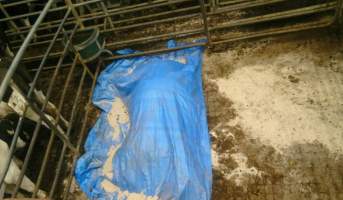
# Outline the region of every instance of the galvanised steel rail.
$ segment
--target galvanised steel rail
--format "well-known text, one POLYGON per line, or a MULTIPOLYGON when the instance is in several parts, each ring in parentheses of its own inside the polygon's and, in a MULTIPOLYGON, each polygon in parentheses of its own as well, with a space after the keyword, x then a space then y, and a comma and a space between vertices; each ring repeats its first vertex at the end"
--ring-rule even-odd
MULTIPOLYGON (((245 18, 228 22, 223 24, 208 23, 208 18, 218 15, 234 11, 241 10, 286 2, 288 0, 255 0, 245 1, 241 0, 227 1, 230 2, 227 6, 217 5, 216 9, 211 9, 211 2, 207 4, 205 2, 194 4, 197 1, 183 0, 176 0, 172 1, 154 1, 151 3, 144 3, 136 5, 126 6, 121 8, 115 7, 104 12, 97 12, 78 16, 80 21, 84 24, 89 21, 93 21, 108 18, 141 11, 188 2, 194 3, 187 7, 183 7, 173 10, 168 10, 160 12, 116 20, 111 20, 111 28, 105 29, 103 24, 86 25, 85 30, 99 28, 102 34, 106 34, 138 28, 143 28, 150 26, 166 23, 171 23, 180 20, 186 20, 192 18, 197 18, 202 21, 204 28, 204 34, 210 43, 212 39, 211 32, 221 29, 226 29, 229 31, 232 27, 236 27, 289 18, 298 17, 330 11, 335 11, 338 17, 336 21, 341 18, 340 11, 341 0, 333 1, 329 1, 325 3, 293 9, 252 17, 245 18), (158 20, 150 20, 148 19, 158 18, 158 20), (201 5, 205 5, 203 9, 201 5), (181 14, 185 12, 189 14, 181 14), (175 15, 171 17, 167 15, 175 15)), ((107 47, 113 49, 135 44, 146 43, 150 41, 157 41, 152 37, 161 38, 182 38, 200 34, 198 29, 191 29, 179 32, 169 33, 170 37, 165 37, 166 34, 160 34, 115 42, 108 44, 107 47), (187 32, 187 36, 182 35, 182 32, 187 32)), ((32 43, 28 46, 47 44, 51 39, 54 34, 49 33, 45 34, 38 34, 35 42, 32 43)), ((58 25, 55 20, 52 25, 39 27, 43 30, 54 28, 58 25)), ((77 7, 99 2, 100 1, 91 1, 73 5, 77 7)), ((26 57, 24 61, 33 61, 41 58, 41 56, 26 57)), ((65 24, 71 24, 76 22, 75 17, 71 16, 65 24)), ((9 36, 16 36, 21 34, 20 31, 15 33, 9 33, 9 36)), ((13 40, 13 44, 20 44, 22 40, 13 40)), ((54 56, 59 56, 60 52, 56 52, 54 56)), ((223 38, 224 43, 229 38, 223 38)), ((215 41, 216 45, 221 42, 215 41)), ((317 26, 311 26, 313 29, 317 26)), ((278 34, 277 30, 274 34, 278 34)), ((249 33, 250 37, 253 33, 249 33)), ((321 24, 318 28, 322 27, 321 24)))
MULTIPOLYGON (((78 28, 78 24, 75 24, 73 31, 68 37, 64 50, 54 70, 53 75, 48 84, 48 87, 42 107, 40 108, 35 104, 32 97, 37 84, 38 79, 45 65, 58 38, 59 34, 64 28, 64 24, 67 20, 72 9, 67 8, 63 19, 59 25, 56 33, 50 42, 46 52, 43 56, 27 94, 20 92, 24 97, 27 103, 27 105, 24 110, 24 116, 28 108, 30 108, 38 114, 39 118, 34 131, 18 178, 13 191, 12 196, 14 198, 16 197, 25 174, 33 149, 38 138, 38 134, 43 122, 47 124, 51 130, 50 138, 46 153, 44 157, 43 164, 39 170, 39 176, 36 182, 36 188, 32 195, 34 197, 36 196, 42 179, 47 166, 49 156, 53 143, 54 138, 58 138, 63 144, 63 151, 58 166, 55 173, 54 184, 49 193, 51 199, 54 195, 57 182, 63 163, 64 154, 67 150, 73 154, 79 154, 78 149, 70 140, 69 134, 70 134, 75 122, 75 112, 79 105, 79 100, 82 90, 84 90, 85 77, 88 76, 95 82, 97 77, 89 70, 87 65, 80 60, 78 54, 74 57, 73 62, 74 64, 69 73, 62 92, 62 97, 59 103, 54 121, 46 117, 44 111, 53 92, 53 86, 55 83, 58 75, 65 75, 58 72, 64 61, 69 49, 71 39, 78 28), (65 104, 65 97, 66 91, 70 84, 70 80, 76 66, 82 66, 82 75, 73 104, 72 114, 68 121, 66 133, 63 129, 59 128, 60 122, 63 117, 61 113, 62 108, 65 104)), ((21 61, 23 56, 39 25, 47 13, 54 0, 49 0, 46 4, 43 10, 39 16, 13 60, 13 61, 5 77, 1 83, 0 90, 0 101, 2 101, 4 92, 8 89, 10 81, 21 61)), ((0 186, 3 186, 14 152, 16 143, 22 128, 24 118, 22 115, 19 119, 12 142, 9 148, 9 154, 7 158, 2 158, 5 165, 4 173, 0 176, 0 186)))
MULTIPOLYGON (((67 185, 61 198, 67 199, 69 192, 76 160, 80 153, 82 142, 86 134, 87 120, 89 116, 89 109, 85 109, 77 143, 73 144, 70 140, 73 129, 77 124, 76 113, 83 90, 89 89, 88 95, 87 108, 91 105, 90 97, 95 86, 96 79, 100 71, 100 67, 104 67, 103 61, 98 60, 94 74, 81 59, 77 52, 71 53, 72 46, 71 41, 76 31, 89 30, 97 27, 103 35, 126 31, 142 29, 160 24, 169 24, 192 19, 199 21, 200 27, 190 27, 186 30, 178 30, 166 33, 162 33, 124 40, 120 39, 106 44, 106 48, 115 49, 136 45, 162 41, 172 39, 197 37, 201 42, 194 42, 181 47, 165 48, 144 51, 127 55, 114 55, 103 60, 108 62, 113 60, 168 52, 196 46, 207 46, 212 47, 219 44, 260 37, 264 37, 293 32, 326 27, 336 24, 342 23, 343 0, 332 0, 316 4, 254 16, 250 16, 239 19, 235 19, 219 24, 212 22, 215 17, 235 11, 244 10, 283 3, 288 0, 233 0, 229 1, 211 0, 207 1, 201 0, 157 0, 124 6, 110 5, 103 0, 92 0, 75 3, 70 2, 62 7, 52 7, 54 0, 49 0, 42 11, 38 11, 11 16, 11 12, 4 18, 0 19, 0 23, 10 23, 14 29, 5 30, 12 44, 18 45, 16 55, 0 87, 0 100, 2 100, 5 91, 8 87, 14 73, 21 62, 30 63, 34 61, 40 61, 38 67, 34 69, 35 75, 28 93, 23 95, 28 104, 24 112, 29 108, 35 111, 39 116, 39 120, 37 124, 17 182, 11 197, 16 197, 27 168, 34 147, 38 139, 38 133, 44 121, 52 130, 44 155, 42 164, 37 171, 38 175, 32 197, 36 197, 45 175, 55 140, 61 141, 63 145, 61 152, 58 158, 52 185, 49 190, 48 198, 56 198, 56 191, 66 158, 66 152, 71 152, 72 164, 67 179, 67 185), (314 15, 312 14, 324 14, 328 16, 321 19, 279 27, 272 27, 257 31, 246 31, 239 33, 230 33, 231 29, 246 26, 252 26, 273 21, 314 15), (66 95, 73 75, 77 70, 81 70, 81 77, 78 82, 76 94, 66 128, 61 130, 59 126, 62 118, 62 110, 65 106, 67 101, 66 95), (53 75, 49 82, 45 100, 42 107, 38 107, 33 101, 32 96, 40 76, 45 69, 53 70, 53 75), (46 106, 54 92, 53 87, 58 76, 67 76, 57 106, 57 114, 53 120, 48 119, 44 112, 46 106), (24 53, 30 48, 46 44, 47 47, 43 55, 37 55, 30 57, 24 57, 24 53), (30 17, 38 17, 33 25, 24 25, 20 26, 15 23, 19 19, 26 19, 30 17), (63 12, 63 19, 46 19, 45 15, 63 12), (91 13, 81 13, 79 9, 91 5, 98 5, 91 13), (92 84, 91 89, 85 86, 86 77, 90 77, 92 84), (217 31, 225 31, 229 33, 219 37, 214 37, 217 31), (67 37, 62 50, 55 46, 67 37), (56 65, 47 64, 51 58, 58 58, 56 65), (62 68, 70 69, 66 75, 59 72, 62 68), (68 56, 73 58, 71 63, 64 63, 68 56), (157 12, 147 12, 158 8, 157 12), (139 11, 148 13, 139 15, 139 11), (111 26, 107 29, 106 24, 111 26)), ((4 179, 8 170, 19 134, 22 128, 23 118, 20 116, 10 148, 10 156, 5 160, 6 172, 0 176, 0 186, 4 183, 4 179)), ((0 7, 2 12, 11 7, 20 6, 35 2, 35 0, 26 0, 9 3, 0 0, 0 7)))

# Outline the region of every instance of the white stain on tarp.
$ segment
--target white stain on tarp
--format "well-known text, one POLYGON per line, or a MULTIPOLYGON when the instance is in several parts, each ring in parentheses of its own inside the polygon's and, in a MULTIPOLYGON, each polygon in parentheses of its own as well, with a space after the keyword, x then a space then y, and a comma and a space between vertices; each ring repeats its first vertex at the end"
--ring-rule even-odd
POLYGON ((159 200, 158 197, 154 196, 147 196, 142 193, 133 193, 126 190, 122 190, 111 182, 105 179, 102 183, 102 186, 105 191, 109 193, 113 193, 117 194, 117 200, 159 200))

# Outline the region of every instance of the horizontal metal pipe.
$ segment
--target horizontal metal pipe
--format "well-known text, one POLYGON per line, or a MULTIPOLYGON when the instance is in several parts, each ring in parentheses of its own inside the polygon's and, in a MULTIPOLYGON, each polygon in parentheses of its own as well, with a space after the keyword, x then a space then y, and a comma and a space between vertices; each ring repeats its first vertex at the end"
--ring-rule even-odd
MULTIPOLYGON (((150 42, 155 41, 159 39, 168 38, 177 38, 184 37, 192 35, 200 34, 203 30, 204 29, 194 29, 196 30, 184 31, 175 33, 167 34, 163 34, 155 36, 152 36, 141 38, 130 40, 118 42, 115 42, 106 44, 106 48, 113 48, 116 46, 131 44, 135 44, 136 43, 145 41, 150 42)), ((26 62, 32 61, 39 60, 43 57, 40 55, 39 56, 27 57, 22 60, 26 62)), ((50 58, 56 58, 63 54, 61 52, 50 53, 50 58)), ((51 66, 52 69, 56 68, 54 67, 56 66, 51 66)), ((69 65, 71 64, 67 64, 65 65, 69 65)))
MULTIPOLYGON (((46 71, 55 69, 57 67, 55 66, 45 66, 42 70, 42 71, 46 71)), ((65 63, 67 64, 63 64, 62 63, 61 68, 67 68, 71 66, 73 64, 71 63, 65 63)), ((35 68, 32 68, 34 69, 29 69, 29 71, 34 72, 35 72, 39 69, 35 68)))
POLYGON ((243 19, 241 19, 229 22, 229 23, 210 28, 210 31, 227 28, 230 28, 238 26, 247 25, 251 24, 264 22, 274 20, 288 18, 297 16, 301 16, 311 14, 318 13, 335 9, 336 7, 336 2, 331 2, 333 3, 316 5, 302 8, 284 11, 276 13, 269 14, 243 19))
MULTIPOLYGON (((102 29, 101 33, 108 33, 116 31, 118 31, 135 28, 143 26, 147 26, 152 25, 163 23, 170 22, 177 20, 180 20, 196 17, 201 15, 198 13, 194 13, 196 14, 191 14, 175 17, 158 20, 146 22, 140 23, 135 24, 126 26, 120 26, 120 27, 103 30, 102 29)), ((54 34, 46 34, 48 35, 44 35, 44 37, 52 36, 54 34)), ((92 29, 89 27, 87 28, 83 29, 85 30, 87 30, 92 29)), ((42 38, 42 36, 38 36, 37 39, 40 38, 42 38)), ((43 41, 39 43, 46 43, 45 41, 43 42, 43 41)), ((66 31, 69 32, 71 31, 66 31)), ((26 60, 25 58, 24 60, 26 60)))
POLYGON ((165 40, 165 39, 178 38, 190 36, 202 33, 203 31, 202 27, 201 29, 197 29, 188 31, 184 31, 172 33, 164 34, 153 36, 144 37, 136 39, 129 40, 110 43, 106 44, 106 48, 112 48, 121 47, 124 45, 141 44, 141 42, 143 43, 147 43, 149 42, 165 40))
POLYGON ((108 13, 110 14, 107 15, 102 12, 96 13, 94 13, 94 15, 98 14, 102 14, 104 15, 99 15, 95 17, 89 18, 88 17, 83 19, 83 21, 87 21, 88 20, 102 18, 116 15, 120 15, 138 11, 150 9, 162 6, 166 6, 174 4, 179 3, 190 1, 191 0, 172 0, 174 1, 161 2, 163 3, 155 4, 147 4, 147 6, 134 8, 125 10, 118 8, 120 9, 112 10, 108 10, 108 13))
MULTIPOLYGON (((90 4, 91 3, 95 3, 103 1, 103 0, 91 0, 83 2, 74 4, 73 3, 74 7, 77 7, 90 4)), ((131 6, 127 6, 123 8, 134 8, 146 5, 151 5, 151 3, 142 3, 140 4, 136 4, 131 6)), ((61 20, 53 20, 55 21, 51 21, 40 24, 42 25, 46 25, 51 24, 58 23, 56 27, 57 27, 60 21, 61 20)), ((81 16, 80 17, 86 18, 94 16, 94 13, 90 14, 81 16)), ((9 36, 13 36, 14 35, 19 33, 14 32, 14 33, 7 30, 6 33, 8 33, 9 36)), ((30 26, 26 26, 28 27, 19 27, 18 26, 19 30, 23 30, 30 29, 30 26)), ((160 1, 153 1, 157 3, 158 2, 160 3, 165 1, 167 0, 164 0, 160 1)), ((71 20, 75 20, 75 18, 71 17, 73 18, 69 18, 68 21, 71 20)), ((102 14, 102 12, 98 12, 98 14, 102 14)), ((74 23, 75 21, 71 22, 68 23, 74 23)), ((114 12, 118 10, 112 10, 114 12)), ((43 29, 37 29, 40 30, 45 30, 43 29)), ((52 28, 53 28, 53 26, 49 27, 52 28)), ((44 28, 46 27, 42 27, 40 28, 44 28)), ((186 0, 182 0, 184 1, 186 0)), ((123 9, 122 7, 121 9, 123 9)), ((68 24, 67 22, 66 24, 68 24)))
MULTIPOLYGON (((113 9, 108 9, 109 13, 110 11, 112 15, 117 13, 122 14, 139 11, 142 10, 149 9, 161 6, 171 5, 172 4, 186 2, 191 0, 175 0, 171 1, 164 0, 160 1, 146 2, 143 3, 125 6, 112 8, 113 9), (120 12, 124 12, 125 13, 120 13, 120 12)), ((84 18, 88 18, 92 17, 96 15, 103 15, 103 17, 105 17, 107 16, 102 14, 104 13, 100 11, 101 12, 92 13, 81 16, 84 18)))
MULTIPOLYGON (((4 8, 8 7, 15 6, 28 3, 35 2, 38 0, 24 0, 26 1, 21 1, 10 3, 2 4, 4 8)), ((1 1, 0 3, 7 2, 5 1, 1 1)))
MULTIPOLYGON (((56 134, 63 142, 65 144, 73 151, 75 151, 76 150, 72 143, 70 142, 68 137, 56 127, 45 115, 42 111, 43 109, 44 108, 40 109, 27 98, 29 97, 24 95, 26 94, 23 94, 24 99, 27 103, 28 101, 28 106, 32 108, 34 112, 38 114, 39 116, 39 120, 43 120, 56 134)), ((51 92, 50 86, 52 85, 50 83, 49 87, 43 107, 46 106, 48 100, 51 92)), ((18 126, 19 126, 23 123, 21 122, 23 118, 21 116, 19 123, 18 121, 18 126)), ((21 127, 17 127, 15 135, 17 133, 20 128, 21 127)), ((55 76, 55 72, 52 79, 53 82, 55 76)), ((14 142, 16 142, 16 139, 14 139, 14 142)), ((35 79, 37 77, 36 75, 35 79)), ((8 169, 9 168, 5 169, 8 170, 8 169)), ((76 31, 76 28, 75 29, 76 31)))
MULTIPOLYGON (((34 11, 36 12, 32 12, 24 14, 14 16, 1 19, 0 18, 0 22, 4 22, 6 21, 18 19, 32 16, 39 15, 43 12, 41 11, 34 11)), ((53 12, 63 10, 65 10, 69 7, 67 6, 61 6, 63 7, 59 7, 48 10, 48 12, 53 12)))
MULTIPOLYGON (((203 33, 203 29, 196 29, 194 30, 177 32, 175 33, 164 34, 153 36, 146 37, 135 39, 117 42, 110 43, 106 44, 106 48, 114 49, 115 48, 122 47, 126 45, 141 44, 157 41, 165 40, 175 38, 181 38, 199 34, 203 33)), ((51 66, 47 67, 44 67, 43 70, 51 70, 56 68, 56 66, 51 66)), ((38 57, 29 57, 27 61, 37 60, 41 57, 40 56, 38 57)), ((63 52, 59 52, 55 54, 54 53, 53 57, 57 57, 61 55, 62 53, 63 52)), ((70 63, 66 64, 63 64, 62 67, 68 67, 72 64, 70 63)), ((32 69, 31 71, 36 71, 36 69, 32 69)))
MULTIPOLYGON (((38 55, 40 56, 27 57, 22 59, 22 61, 35 61, 39 60, 43 58, 43 55, 38 55)), ((60 54, 61 56, 63 52, 53 52, 55 53, 51 53, 49 56, 49 58, 55 58, 60 56, 60 54)))
POLYGON ((107 33, 115 31, 120 31, 129 29, 136 28, 143 26, 154 25, 162 23, 171 22, 173 21, 186 19, 195 17, 199 17, 201 15, 198 13, 194 13, 196 14, 190 14, 182 16, 174 17, 158 20, 146 22, 134 24, 132 25, 117 27, 118 28, 113 28, 101 31, 104 33, 107 33))
POLYGON ((235 0, 225 1, 221 1, 219 0, 218 3, 219 6, 224 6, 234 4, 245 2, 250 1, 248 0, 235 0))
POLYGON ((200 9, 200 6, 198 5, 196 6, 189 7, 187 8, 183 8, 175 10, 168 11, 154 14, 141 16, 139 17, 130 18, 122 20, 118 20, 112 23, 115 24, 113 25, 117 24, 133 22, 139 20, 145 20, 150 18, 164 16, 162 15, 177 14, 183 12, 191 11, 193 10, 200 9))
MULTIPOLYGON (((189 1, 190 0, 176 0, 178 1, 167 2, 163 2, 158 4, 154 4, 144 3, 142 4, 147 6, 149 7, 137 7, 136 5, 132 6, 128 6, 123 8, 112 10, 108 10, 109 15, 103 15, 103 12, 93 13, 89 15, 85 15, 81 16, 80 17, 82 21, 87 21, 96 19, 101 18, 107 17, 115 15, 122 14, 139 11, 140 10, 148 9, 156 7, 168 5, 178 3, 189 1), (128 10, 123 10, 125 8, 128 10), (127 8, 131 8, 131 10, 129 9, 127 8)), ((8 36, 13 36, 21 34, 26 32, 28 30, 21 32, 14 32, 8 33, 8 36)), ((43 30, 48 29, 48 28, 43 27, 39 30, 43 30)), ((78 4, 73 4, 75 8, 78 4)), ((53 26, 49 27, 51 28, 55 27, 53 26)), ((75 21, 75 17, 74 19, 73 23, 75 21)))
MULTIPOLYGON (((249 24, 262 22, 270 20, 280 19, 299 15, 306 14, 324 11, 333 9, 336 3, 334 1, 333 3, 327 4, 318 5, 295 10, 291 11, 286 11, 278 13, 269 14, 267 15, 244 19, 234 21, 229 24, 225 25, 220 25, 215 27, 211 27, 209 31, 212 31, 224 28, 228 28, 236 26, 245 25, 249 24)), ((164 35, 151 36, 147 38, 139 38, 137 39, 107 44, 107 47, 111 47, 123 45, 128 44, 133 44, 138 42, 142 42, 146 40, 154 40, 153 37, 160 38, 168 37, 167 33, 164 35)), ((149 23, 139 24, 135 24, 131 26, 119 27, 120 28, 110 29, 103 32, 106 32, 122 30, 126 28, 132 28, 145 25, 154 24, 154 22, 150 23, 149 21, 149 23)), ((24 61, 29 61, 36 60, 40 58, 40 56, 25 58, 24 61)), ((171 20, 171 21, 176 19, 166 19, 159 23, 162 23, 171 20)), ((52 55, 52 57, 56 57, 60 55, 60 52, 52 55)), ((179 34, 176 34, 172 36, 176 36, 179 34)))
MULTIPOLYGON (((199 6, 192 6, 192 7, 175 10, 164 12, 159 13, 155 14, 142 16, 138 17, 121 20, 115 21, 114 20, 113 25, 115 25, 123 23, 133 22, 137 20, 143 20, 155 17, 160 17, 164 15, 175 14, 182 12, 184 12, 198 9, 201 7, 199 6)), ((45 41, 36 42, 31 44, 30 45, 30 46, 39 45, 48 43, 49 39, 45 41)), ((18 43, 18 44, 22 41, 20 40, 15 40, 17 41, 13 41, 13 43, 18 43)), ((98 25, 94 27, 102 27, 102 25, 98 25)), ((19 48, 19 46, 15 46, 14 49, 19 48)), ((48 35, 46 36, 49 37, 52 35, 52 34, 48 35)), ((65 23, 67 24, 72 23, 74 22, 68 22, 70 23, 65 23)), ((16 35, 18 34, 17 32, 16 35)), ((48 29, 47 27, 46 29, 48 29)))
MULTIPOLYGON (((35 42, 28 45, 28 47, 37 46, 38 45, 49 44, 51 40, 45 40, 43 41, 35 42)), ((20 48, 20 46, 16 46, 11 48, 16 49, 20 48)), ((62 38, 59 38, 55 41, 62 41, 62 38)), ((13 41, 19 43, 21 42, 19 41, 13 41)))
MULTIPOLYGON (((61 21, 61 19, 57 19, 59 20, 55 20, 47 22, 42 22, 37 30, 38 31, 46 30, 56 28, 58 27, 61 21)), ((31 26, 26 26, 22 27, 18 27, 19 31, 20 32, 14 32, 10 30, 6 30, 6 36, 11 37, 9 36, 14 36, 25 33, 29 32, 29 30, 33 27, 31 26)), ((67 19, 67 23, 64 24, 67 25, 75 24, 75 19, 74 17, 70 17, 67 19)))
POLYGON ((286 1, 288 0, 255 0, 253 1, 246 2, 239 4, 234 4, 234 5, 221 8, 219 8, 212 12, 207 15, 214 15, 231 11, 233 11, 237 10, 250 8, 259 6, 272 4, 286 1))
POLYGON ((203 42, 199 42, 199 43, 190 44, 178 47, 170 48, 164 48, 156 50, 149 50, 147 51, 130 54, 124 55, 115 55, 111 57, 103 59, 106 61, 110 61, 119 59, 136 57, 149 55, 156 54, 166 53, 168 52, 180 50, 193 47, 200 46, 206 46, 207 43, 203 42))
MULTIPOLYGON (((285 1, 286 0, 271 0, 267 1, 263 0, 264 1, 258 0, 257 1, 249 3, 249 4, 246 3, 240 4, 225 8, 225 10, 220 10, 213 13, 209 13, 209 15, 217 14, 220 13, 234 10, 239 9, 247 8, 257 6, 274 3, 285 1)), ((130 21, 130 19, 126 19, 126 20, 115 22, 115 24, 118 24, 126 21, 126 22, 130 21)), ((42 41, 44 42, 37 43, 37 45, 46 43, 46 41, 42 41)), ((142 19, 150 17, 148 16, 144 16, 140 18, 142 19)), ((49 34, 43 37, 49 37, 53 35, 51 34, 49 34)), ((140 19, 139 17, 131 20, 138 20, 140 19)), ((108 15, 103 15, 103 17, 106 17, 108 15)), ((15 42, 21 42, 19 41, 21 40, 17 41, 15 42)), ((155 16, 158 16, 156 13, 155 16)), ((95 18, 91 18, 89 19, 93 19, 95 18)), ((150 16, 153 17, 154 15, 150 16)), ((39 36, 42 37, 44 36, 39 36)), ((166 12, 165 14, 167 14, 166 12)), ((18 34, 17 32, 16 34, 18 34)), ((34 43, 33 45, 35 45, 34 43)), ((162 16, 162 13, 161 14, 162 16)))
POLYGON ((305 24, 289 27, 275 28, 267 30, 257 32, 245 33, 221 39, 213 42, 214 45, 218 44, 231 42, 249 39, 261 37, 269 36, 287 33, 295 32, 312 29, 319 28, 327 27, 333 24, 334 20, 330 19, 331 20, 327 20, 320 22, 313 22, 305 24))

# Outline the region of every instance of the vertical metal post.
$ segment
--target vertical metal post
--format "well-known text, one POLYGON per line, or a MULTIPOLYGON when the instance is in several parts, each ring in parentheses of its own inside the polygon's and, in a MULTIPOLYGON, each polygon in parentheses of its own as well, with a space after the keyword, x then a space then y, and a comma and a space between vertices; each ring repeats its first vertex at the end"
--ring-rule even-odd
MULTIPOLYGON (((102 9, 106 16, 109 16, 105 18, 109 20, 108 21, 110 25, 111 28, 114 28, 114 26, 110 15, 109 14, 107 9, 104 3, 104 2, 101 1, 100 4, 102 9)), ((106 30, 106 22, 105 25, 104 29, 105 28, 106 30)), ((103 21, 107 22, 106 21, 106 20, 103 21)))
POLYGON ((210 2, 210 9, 212 12, 216 10, 216 0, 209 0, 210 2))
POLYGON ((199 0, 200 5, 201 9, 201 13, 203 21, 204 29, 205 34, 206 34, 208 45, 211 46, 211 38, 210 33, 208 28, 207 13, 205 5, 204 0, 199 0))
MULTIPOLYGON (((42 120, 43 119, 39 118, 34 131, 33 136, 28 149, 21 172, 18 178, 15 188, 13 192, 12 197, 15 197, 18 191, 24 176, 27 166, 29 160, 36 140, 38 135, 38 133, 42 124, 42 120)), ((64 55, 60 58, 59 62, 56 68, 52 78, 49 84, 47 93, 46 98, 41 109, 42 113, 47 105, 47 104, 52 91, 52 87, 56 79, 57 73, 64 58, 64 56, 66 52, 69 45, 69 43, 67 42, 64 55)), ((40 71, 38 72, 37 72, 33 83, 27 96, 30 97, 34 89, 40 71)), ((59 28, 59 32, 61 30, 70 12, 69 8, 59 28)), ((52 47, 56 40, 58 36, 58 31, 48 48, 50 51, 52 47)), ((41 63, 40 67, 44 67, 43 66, 48 55, 48 51, 41 63)), ((21 127, 22 121, 22 116, 19 123, 18 121, 18 126, 21 127)), ((76 26, 73 31, 71 37, 72 37, 76 30, 76 26)), ((58 110, 57 116, 59 120, 60 115, 58 110)), ((24 116, 27 110, 27 107, 25 107, 24 114, 24 116)), ((20 132, 20 128, 19 129, 17 127, 16 132, 20 132)), ((54 124, 55 126, 58 124, 54 124)))
MULTIPOLYGON (((4 94, 8 87, 12 77, 16 70, 23 55, 35 32, 39 25, 42 21, 47 13, 54 0, 49 0, 45 6, 42 12, 39 16, 29 33, 25 39, 22 45, 18 51, 11 64, 8 71, 5 76, 1 84, 0 89, 0 101, 2 101, 4 94)), ((0 185, 2 185, 7 174, 8 169, 11 161, 11 158, 13 155, 19 132, 18 130, 22 128, 19 124, 15 133, 14 138, 12 142, 9 150, 10 154, 7 160, 4 160, 6 168, 5 166, 4 172, 0 177, 0 185)), ((22 123, 22 119, 17 123, 22 123)))
POLYGON ((83 29, 86 27, 83 24, 77 11, 75 8, 75 7, 71 0, 65 0, 66 5, 71 9, 72 13, 74 16, 78 24, 81 29, 83 29))
MULTIPOLYGON (((73 106, 71 113, 70 120, 70 124, 67 131, 67 135, 69 136, 72 129, 73 123, 75 119, 77 107, 78 107, 78 103, 80 95, 81 95, 82 89, 87 72, 83 67, 83 71, 82 75, 77 91, 76 96, 74 101, 73 106)), ((52 199, 57 185, 58 180, 60 177, 63 161, 67 148, 66 144, 63 144, 61 155, 60 155, 57 166, 54 180, 49 194, 49 198, 52 199)))
MULTIPOLYGON (((0 3, 0 9, 7 19, 8 18, 10 17, 10 16, 6 10, 3 6, 1 2, 0 3)), ((13 28, 14 29, 18 32, 21 30, 17 27, 17 26, 14 21, 10 20, 9 19, 9 23, 13 28)), ((25 37, 25 36, 21 34, 20 33, 20 36, 23 40, 25 37)))
POLYGON ((335 15, 335 19, 338 25, 339 26, 341 26, 338 28, 341 28, 343 19, 342 20, 343 16, 342 17, 343 13, 343 0, 337 0, 337 7, 335 15))
MULTIPOLYGON (((37 180, 34 191, 33 192, 32 197, 36 197, 35 196, 37 193, 44 173, 51 149, 53 143, 55 138, 55 134, 53 133, 52 133, 49 139, 49 140, 45 154, 43 160, 42 164, 37 180)), ((80 55, 76 55, 74 58, 73 62, 68 74, 67 79, 64 85, 61 97, 59 103, 58 107, 58 111, 60 111, 62 108, 65 98, 66 92, 72 77, 72 73, 73 73, 77 63, 78 57, 80 55)), ((58 114, 55 125, 56 124, 57 125, 59 121, 59 115, 58 114)))
POLYGON ((71 183, 73 179, 74 169, 75 169, 76 161, 80 153, 80 151, 81 145, 86 133, 86 126, 88 119, 89 112, 89 108, 91 104, 91 100, 93 91, 95 87, 97 79, 100 69, 102 62, 103 61, 99 61, 97 65, 96 71, 94 76, 87 104, 85 107, 86 111, 83 118, 84 120, 81 129, 79 138, 76 146, 77 150, 74 154, 72 160, 71 170, 69 174, 67 183, 65 191, 64 190, 63 200, 66 200, 69 194, 70 190, 71 183))
POLYGON ((33 26, 30 30, 22 45, 21 46, 13 60, 6 75, 3 80, 0 87, 0 101, 2 101, 5 92, 8 87, 12 77, 16 70, 22 57, 34 35, 40 23, 42 22, 54 0, 49 0, 46 4, 44 8, 39 16, 33 26))

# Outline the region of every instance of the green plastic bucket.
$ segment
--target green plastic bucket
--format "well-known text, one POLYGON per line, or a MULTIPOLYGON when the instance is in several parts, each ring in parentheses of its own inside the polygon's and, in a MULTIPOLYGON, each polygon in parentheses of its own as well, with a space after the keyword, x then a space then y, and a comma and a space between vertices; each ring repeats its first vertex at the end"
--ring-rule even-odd
POLYGON ((72 43, 73 45, 75 50, 80 54, 80 58, 85 62, 89 62, 94 60, 99 57, 102 53, 106 53, 110 55, 112 55, 112 54, 109 50, 105 49, 104 50, 105 43, 104 38, 100 37, 99 30, 97 29, 90 29, 88 30, 83 30, 75 33, 74 38, 73 36, 72 43))

